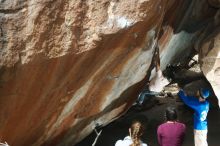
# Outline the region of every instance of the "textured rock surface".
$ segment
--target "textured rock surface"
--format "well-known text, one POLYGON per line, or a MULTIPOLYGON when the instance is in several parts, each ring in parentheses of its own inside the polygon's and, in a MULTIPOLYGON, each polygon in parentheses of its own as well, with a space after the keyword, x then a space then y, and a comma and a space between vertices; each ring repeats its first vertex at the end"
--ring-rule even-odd
POLYGON ((208 2, 209 2, 211 6, 218 8, 220 8, 220 0, 208 0, 208 2))
POLYGON ((190 54, 195 40, 205 26, 216 13, 216 8, 210 7, 206 0, 170 0, 166 1, 144 0, 128 0, 124 1, 114 0, 70 0, 0 0, 0 7, 0 89, 0 102, 1 106, 0 117, 0 133, 1 139, 6 141, 11 145, 21 146, 28 145, 73 145, 91 132, 96 122, 105 125, 123 113, 132 104, 141 88, 151 61, 153 51, 158 38, 161 51, 161 61, 162 68, 177 58, 181 60, 190 54))
MULTIPOLYGON (((202 49, 201 50, 201 56, 202 56, 201 60, 202 68, 203 72, 212 86, 215 93, 217 97, 220 97, 220 53, 219 55, 220 49, 220 34, 219 32, 215 32, 203 45, 202 49)), ((219 98, 219 102, 220 104, 220 100, 219 98)))
POLYGON ((199 52, 199 57, 201 68, 203 72, 207 79, 210 83, 211 84, 214 91, 219 100, 218 101, 220 106, 220 81, 219 83, 220 76, 219 72, 220 68, 220 62, 219 57, 220 59, 219 51, 220 53, 220 33, 219 29, 220 19, 220 11, 218 10, 213 19, 207 26, 203 32, 200 36, 199 40, 197 43, 199 47, 197 48, 199 52))
POLYGON ((1 137, 11 145, 63 145, 74 144, 92 131, 96 121, 102 124, 106 124, 116 117, 130 106, 134 100, 140 85, 136 83, 141 81, 146 74, 151 59, 158 27, 162 22, 165 4, 159 1, 148 0, 126 1, 96 1, 92 0, 86 1, 67 1, 59 0, 53 1, 49 0, 45 1, 38 0, 26 1, 20 1, 1 1, 1 53, 1 92, 1 121, 0 133, 1 137))

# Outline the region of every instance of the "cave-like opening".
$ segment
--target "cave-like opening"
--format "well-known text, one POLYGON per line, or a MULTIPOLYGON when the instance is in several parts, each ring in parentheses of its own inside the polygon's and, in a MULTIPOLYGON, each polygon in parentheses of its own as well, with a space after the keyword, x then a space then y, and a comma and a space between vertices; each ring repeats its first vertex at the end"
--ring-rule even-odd
MULTIPOLYGON (((177 95, 180 88, 184 88, 190 92, 196 90, 201 87, 212 88, 201 71, 199 66, 198 59, 198 54, 194 54, 188 61, 189 62, 181 63, 169 64, 163 72, 170 81, 170 84, 164 87, 163 94, 155 96, 152 96, 146 99, 145 105, 139 106, 135 104, 122 116, 108 125, 104 127, 96 127, 96 133, 95 131, 75 146, 95 145, 100 146, 104 145, 109 146, 113 146, 118 139, 123 139, 128 133, 128 129, 132 121, 137 119, 143 122, 146 128, 141 140, 151 146, 158 146, 157 135, 157 129, 160 124, 164 122, 164 113, 165 109, 169 106, 175 106, 178 112, 178 120, 182 122, 186 125, 186 134, 184 140, 183 146, 194 145, 193 124, 193 115, 194 111, 183 103, 177 95), (103 132, 97 137, 97 131, 103 132)), ((209 145, 214 146, 218 146, 218 133, 220 133, 220 129, 218 128, 220 125, 220 113, 218 105, 218 101, 213 91, 212 91, 209 99, 210 105, 210 110, 208 114, 208 141, 209 145)))

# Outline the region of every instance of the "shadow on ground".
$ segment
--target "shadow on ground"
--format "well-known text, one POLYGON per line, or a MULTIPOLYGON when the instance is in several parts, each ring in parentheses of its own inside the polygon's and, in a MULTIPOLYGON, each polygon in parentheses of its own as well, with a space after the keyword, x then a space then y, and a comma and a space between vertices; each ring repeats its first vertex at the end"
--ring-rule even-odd
MULTIPOLYGON (((114 146, 115 142, 119 139, 123 139, 127 134, 128 136, 128 128, 130 124, 134 119, 138 119, 142 120, 146 127, 145 133, 142 138, 143 141, 149 145, 147 146, 158 146, 157 139, 156 131, 159 124, 163 123, 164 111, 167 106, 176 106, 178 110, 179 120, 184 123, 186 124, 187 128, 185 140, 183 146, 192 146, 194 145, 193 136, 193 120, 192 122, 193 111, 189 108, 185 106, 182 102, 178 102, 171 100, 166 103, 159 104, 159 103, 150 109, 145 110, 141 110, 135 107, 132 107, 127 113, 117 120, 102 128, 103 130, 101 135, 97 141, 96 145, 94 146, 114 146)), ((208 117, 209 128, 208 135, 208 140, 209 146, 219 146, 220 141, 219 137, 220 131, 220 110, 218 109, 210 109, 210 111, 208 117)), ((76 145, 77 146, 92 146, 93 141, 95 140, 96 136, 95 132, 93 132, 81 142, 76 145)))

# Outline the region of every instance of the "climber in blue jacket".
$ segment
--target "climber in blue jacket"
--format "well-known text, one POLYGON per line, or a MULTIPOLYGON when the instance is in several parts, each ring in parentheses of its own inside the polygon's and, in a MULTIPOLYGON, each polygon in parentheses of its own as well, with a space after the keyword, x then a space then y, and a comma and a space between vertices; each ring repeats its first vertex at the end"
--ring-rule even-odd
POLYGON ((208 146, 207 139, 207 134, 208 130, 207 125, 207 116, 209 109, 209 104, 208 100, 206 100, 209 96, 209 91, 210 90, 201 88, 200 91, 199 89, 196 96, 189 96, 181 89, 178 93, 178 95, 182 100, 185 104, 194 110, 194 140, 195 146, 208 146), (196 98, 197 97, 199 98, 196 98))

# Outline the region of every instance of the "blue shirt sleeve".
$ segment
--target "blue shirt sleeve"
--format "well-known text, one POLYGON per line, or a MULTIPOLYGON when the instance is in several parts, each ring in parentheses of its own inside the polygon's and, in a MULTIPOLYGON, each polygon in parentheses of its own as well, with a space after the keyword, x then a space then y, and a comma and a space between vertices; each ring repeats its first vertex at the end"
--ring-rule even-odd
POLYGON ((178 93, 178 95, 186 105, 187 105, 193 109, 197 110, 196 109, 196 108, 199 104, 199 100, 197 98, 190 96, 186 96, 183 90, 180 90, 178 93))

